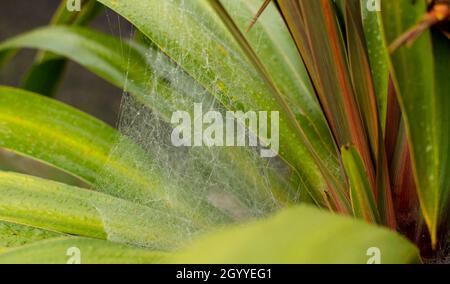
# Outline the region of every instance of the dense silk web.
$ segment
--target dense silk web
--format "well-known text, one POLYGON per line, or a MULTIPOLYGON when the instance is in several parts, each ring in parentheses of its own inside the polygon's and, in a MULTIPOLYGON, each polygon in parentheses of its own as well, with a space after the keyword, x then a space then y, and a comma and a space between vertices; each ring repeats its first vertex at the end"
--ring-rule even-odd
MULTIPOLYGON (((143 181, 119 182, 109 175, 107 170, 96 186, 101 189, 110 188, 113 194, 141 205, 141 210, 128 211, 130 207, 118 208, 105 208, 95 205, 102 217, 109 240, 162 249, 172 249, 183 245, 198 233, 210 230, 221 225, 245 221, 264 216, 299 199, 298 193, 289 183, 287 177, 290 173, 284 164, 276 158, 269 159, 260 157, 258 149, 253 147, 174 147, 171 141, 173 126, 170 122, 171 113, 180 110, 192 113, 195 103, 202 103, 204 112, 214 110, 224 114, 226 110, 223 103, 225 99, 236 103, 235 109, 239 109, 241 103, 252 104, 236 99, 243 90, 237 89, 244 84, 236 84, 219 77, 212 78, 211 84, 215 86, 214 92, 208 92, 204 87, 182 68, 185 58, 190 56, 189 52, 180 52, 178 58, 168 58, 157 46, 147 41, 131 42, 140 35, 137 30, 130 39, 124 39, 136 50, 142 54, 146 61, 149 81, 145 83, 145 97, 136 98, 125 88, 122 100, 118 128, 123 137, 118 139, 113 150, 110 154, 110 161, 123 160, 133 164, 139 173, 145 177, 143 181), (136 233, 126 237, 117 220, 127 215, 133 215, 136 233), (156 230, 160 237, 146 238, 147 230, 156 230), (139 190, 129 190, 138 186, 139 190)), ((209 61, 206 46, 211 43, 203 42, 204 46, 195 46, 190 34, 179 34, 179 41, 183 41, 183 45, 191 46, 193 53, 200 49, 204 54, 204 62, 198 62, 198 74, 210 75, 210 64, 218 64, 209 61)), ((207 26, 214 25, 198 13, 194 14, 189 4, 184 5, 185 1, 180 1, 183 16, 197 21, 207 34, 216 40, 218 35, 211 32, 207 26)), ((254 71, 246 61, 232 51, 236 48, 224 45, 228 56, 219 64, 241 64, 235 68, 247 68, 250 76, 256 76, 254 71)), ((105 165, 105 169, 113 166, 112 162, 105 165)), ((126 58, 128 51, 124 48, 123 54, 126 58)), ((161 4, 161 13, 164 13, 164 4, 161 4)), ((247 78, 234 78, 239 81, 247 78)))

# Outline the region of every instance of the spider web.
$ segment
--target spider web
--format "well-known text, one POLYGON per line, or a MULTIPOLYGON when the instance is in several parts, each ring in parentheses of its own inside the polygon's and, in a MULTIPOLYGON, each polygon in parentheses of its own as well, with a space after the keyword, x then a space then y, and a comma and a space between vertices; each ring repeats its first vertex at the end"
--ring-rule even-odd
MULTIPOLYGON (((109 240, 136 245, 161 249, 172 249, 182 246, 191 240, 197 234, 228 224, 245 222, 254 219, 263 217, 290 203, 298 201, 299 197, 296 191, 291 189, 286 177, 289 173, 287 168, 276 158, 269 159, 260 157, 258 147, 174 147, 171 141, 173 126, 170 122, 171 112, 179 110, 187 111, 192 114, 195 103, 202 103, 204 112, 211 110, 219 112, 225 117, 225 108, 217 97, 207 91, 181 68, 191 54, 182 52, 175 58, 176 64, 163 53, 150 43, 133 44, 146 58, 147 67, 146 72, 150 73, 152 81, 146 82, 145 98, 137 99, 128 93, 127 88, 128 80, 125 85, 118 123, 118 130, 123 136, 116 143, 110 155, 109 162, 105 164, 103 175, 97 182, 96 187, 100 189, 114 188, 114 194, 138 204, 138 207, 111 208, 94 204, 102 218, 109 240), (137 192, 129 190, 135 186, 133 182, 119 181, 109 174, 109 169, 117 159, 133 164, 139 173, 151 181, 137 192), (128 216, 133 216, 133 220, 123 224, 117 220, 130 220, 128 216), (160 237, 146 238, 150 231, 160 237), (287 200, 279 197, 281 191, 285 197, 288 191, 287 200), (140 147, 129 146, 133 143, 140 147), (129 229, 124 230, 122 224, 129 229)), ((208 42, 204 42, 202 46, 194 46, 195 41, 190 33, 182 33, 179 38, 180 44, 190 46, 192 51, 200 49, 204 52, 204 62, 200 62, 197 69, 200 74, 210 74, 210 63, 207 52, 208 42)), ((193 12, 188 2, 178 1, 183 16, 196 20, 212 40, 221 41, 208 27, 210 23, 206 15, 193 12)), ((239 84, 227 81, 219 75, 213 79, 217 84, 219 93, 222 83, 230 91, 228 96, 232 97, 239 96, 239 84)), ((244 60, 237 60, 242 65, 235 68, 247 68, 250 75, 256 73, 244 60)), ((119 34, 122 43, 133 41, 135 31, 131 31, 130 39, 122 39, 119 17, 119 34)), ((123 43, 122 51, 123 57, 128 57, 128 50, 123 43)), ((235 64, 236 60, 231 61, 224 58, 223 64, 235 64)), ((161 15, 164 16, 164 4, 161 4, 161 15)), ((230 52, 232 56, 239 56, 230 52)), ((229 47, 230 51, 235 47, 229 47)))

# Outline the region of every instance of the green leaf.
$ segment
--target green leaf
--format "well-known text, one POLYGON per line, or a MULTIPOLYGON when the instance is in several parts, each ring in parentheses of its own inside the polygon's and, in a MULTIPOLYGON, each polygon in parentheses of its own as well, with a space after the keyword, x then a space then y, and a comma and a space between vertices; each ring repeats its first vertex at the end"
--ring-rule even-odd
MULTIPOLYGON (((331 0, 316 1, 299 0, 295 1, 277 1, 281 13, 291 33, 310 75, 325 115, 339 147, 349 144, 355 145, 361 154, 373 192, 376 192, 376 180, 371 148, 377 150, 378 139, 376 107, 370 72, 363 44, 359 14, 354 8, 349 11, 351 17, 347 17, 348 13, 345 8, 347 1, 340 1, 338 6, 331 0), (341 9, 343 20, 338 17, 338 9, 341 9), (344 19, 348 23, 349 28, 344 30, 344 19), (366 92, 370 92, 372 88, 372 95, 367 96, 366 92), (347 35, 348 43, 344 42, 347 35), (365 132, 370 131, 370 136, 365 132)), ((336 187, 329 191, 334 200, 339 194, 344 196, 348 195, 345 186, 340 188, 336 187)), ((338 212, 349 212, 345 202, 339 202, 338 212)))
MULTIPOLYGON (((401 47, 390 56, 391 62, 391 71, 404 117, 408 139, 411 149, 413 168, 423 215, 431 233, 433 246, 437 241, 437 231, 443 209, 448 206, 447 202, 450 180, 447 175, 450 170, 449 145, 450 122, 448 109, 449 101, 448 94, 450 89, 449 81, 444 75, 450 63, 448 40, 439 39, 437 35, 432 37, 430 31, 426 31, 411 45, 401 47)), ((382 3, 384 31, 387 43, 391 43, 420 20, 427 11, 426 1, 417 1, 399 0, 397 1, 386 1, 382 3)))
POLYGON ((8 50, 4 51, 0 51, 0 72, 2 68, 3 67, 5 66, 10 59, 14 56, 15 52, 15 50, 8 50))
POLYGON ((279 2, 280 9, 296 41, 299 50, 311 76, 319 99, 335 136, 339 147, 350 143, 356 146, 362 154, 370 175, 369 163, 370 157, 368 141, 366 141, 362 119, 359 113, 348 64, 346 46, 338 19, 335 15, 336 11, 333 1, 328 0, 320 1, 299 0, 295 1, 279 2))
POLYGON ((389 79, 388 56, 386 45, 382 36, 382 26, 381 13, 374 12, 367 9, 367 0, 361 0, 361 4, 362 20, 367 50, 369 58, 374 87, 376 94, 379 118, 383 133, 386 125, 387 102, 388 86, 389 79))
POLYGON ((60 234, 44 230, 26 226, 2 221, 0 221, 0 253, 8 249, 43 240, 62 236, 60 234))
MULTIPOLYGON (((182 90, 193 83, 177 75, 179 86, 173 86, 172 81, 162 74, 169 71, 171 66, 166 58, 158 59, 158 55, 151 49, 147 50, 141 46, 129 44, 111 36, 80 27, 71 27, 57 26, 37 29, 10 39, 0 44, 0 52, 6 52, 11 49, 24 48, 31 48, 43 50, 63 56, 76 62, 102 78, 136 97, 137 101, 151 107, 160 115, 170 121, 171 114, 175 110, 184 109, 183 106, 190 103, 194 94, 185 94, 182 90), (155 59, 155 70, 146 64, 149 59, 155 59), (152 89, 158 96, 147 95, 152 89), (127 50, 127 56, 123 56, 123 50, 127 50), (160 73, 149 72, 154 71, 160 73)), ((198 87, 189 87, 191 91, 204 92, 198 87)))
POLYGON ((0 172, 0 220, 26 225, 47 230, 86 237, 102 239, 109 239, 126 243, 163 248, 175 248, 185 241, 182 237, 188 232, 193 233, 199 229, 191 222, 175 216, 177 211, 164 212, 97 192, 20 174, 0 172))
POLYGON ((114 129, 99 121, 75 109, 56 101, 41 97, 32 93, 18 89, 1 86, 0 91, 0 134, 0 146, 35 158, 64 170, 91 184, 96 180, 97 176, 108 157, 110 150, 118 136, 114 129))
POLYGON ((350 146, 346 147, 343 147, 341 151, 343 164, 349 179, 350 187, 350 193, 354 215, 358 217, 362 218, 371 223, 380 223, 379 213, 377 208, 374 195, 372 191, 365 171, 363 162, 357 150, 354 146, 350 146))
POLYGON ((223 264, 240 263, 244 264, 267 263, 367 263, 372 255, 368 255, 370 248, 379 248, 381 263, 420 263, 420 256, 417 248, 403 237, 392 231, 350 218, 339 216, 323 211, 304 206, 284 210, 277 215, 266 220, 226 229, 201 238, 177 257, 175 261, 179 263, 216 263, 223 264))
MULTIPOLYGON (((346 33, 349 67, 353 85, 355 90, 355 97, 358 104, 359 111, 363 119, 365 128, 371 148, 371 152, 375 166, 376 178, 376 188, 372 187, 372 192, 370 195, 376 200, 381 219, 381 223, 395 229, 396 227, 394 207, 392 202, 388 166, 385 151, 383 129, 382 125, 385 121, 388 72, 386 67, 385 74, 380 74, 385 77, 385 82, 374 82, 373 78, 379 79, 377 72, 381 71, 377 69, 383 62, 387 67, 387 58, 386 53, 384 58, 377 58, 375 73, 372 72, 371 65, 374 59, 373 57, 380 56, 378 51, 370 51, 370 49, 380 48, 386 52, 383 43, 378 42, 381 38, 377 22, 373 22, 373 15, 366 15, 368 11, 366 2, 361 4, 359 0, 350 0, 342 2, 346 33), (382 90, 385 98, 381 98, 377 91, 380 91, 379 87, 386 88, 382 90), (366 41, 365 31, 370 40, 366 41), (377 87, 374 83, 382 83, 377 87), (370 36, 376 36, 376 38, 370 38, 370 36), (372 21, 367 23, 368 18, 372 21), (376 26, 368 27, 369 24, 376 26), (384 114, 379 112, 384 110, 384 114), (377 107, 378 103, 382 104, 377 107)), ((364 214, 370 214, 374 210, 370 210, 364 214)), ((369 13, 377 15, 374 11, 369 13)))
MULTIPOLYGON (((320 140, 311 140, 297 120, 296 116, 287 100, 287 97, 283 94, 275 81, 269 71, 255 52, 250 44, 219 0, 209 0, 210 4, 234 38, 246 56, 267 86, 279 107, 285 115, 288 123, 291 127, 298 140, 302 142, 307 148, 313 159, 320 171, 329 189, 338 189, 343 187, 341 176, 335 176, 338 168, 337 165, 334 170, 327 167, 325 161, 329 160, 330 154, 319 150, 312 141, 317 141, 320 145, 320 140)), ((342 198, 337 202, 333 199, 327 201, 334 204, 328 207, 334 208, 338 207, 333 203, 346 204, 347 201, 344 195, 340 194, 336 195, 342 198)), ((310 192, 313 196, 318 192, 310 192)), ((339 192, 341 190, 335 190, 339 192)))
POLYGON ((80 264, 154 264, 165 263, 168 255, 165 253, 138 248, 128 246, 111 242, 93 239, 68 237, 39 242, 35 244, 25 246, 5 252, 0 255, 0 264, 61 264, 72 263, 77 256, 78 251, 79 255, 80 264))
MULTIPOLYGON (((59 102, 17 89, 6 87, 0 87, 0 147, 22 154, 52 165, 81 179, 92 186, 100 179, 106 176, 111 180, 110 187, 99 189, 111 194, 128 198, 132 200, 141 200, 149 197, 149 193, 162 189, 161 178, 156 172, 146 173, 139 171, 135 164, 137 162, 129 157, 116 156, 111 153, 120 137, 117 131, 94 118, 59 102), (114 185, 128 184, 128 192, 121 192, 122 188, 115 188, 114 185), (109 167, 104 167, 107 162, 109 167)), ((140 151, 142 162, 146 159, 141 150, 131 143, 123 140, 131 152, 135 151, 136 157, 140 151)))
POLYGON ((371 67, 369 62, 369 58, 365 40, 361 14, 360 2, 355 0, 345 1, 344 5, 345 9, 344 15, 346 31, 347 47, 350 74, 355 91, 355 96, 364 124, 371 148, 371 153, 378 158, 379 144, 381 140, 379 135, 382 135, 379 118, 374 83, 372 79, 371 67))
MULTIPOLYGON (((435 56, 434 60, 435 68, 435 76, 437 101, 436 103, 439 108, 437 115, 437 122, 439 150, 440 167, 439 171, 440 177, 440 181, 439 181, 441 189, 440 211, 443 216, 449 210, 450 192, 450 178, 447 173, 450 169, 450 113, 447 108, 450 104, 450 81, 446 74, 450 65, 450 41, 445 36, 438 32, 433 32, 433 51, 435 56)), ((440 216, 440 221, 444 222, 447 221, 440 216)))
POLYGON ((63 77, 63 75, 67 62, 59 56, 51 56, 50 54, 46 53, 42 59, 37 59, 26 75, 22 80, 21 87, 27 90, 51 97, 56 93, 59 83, 63 77))

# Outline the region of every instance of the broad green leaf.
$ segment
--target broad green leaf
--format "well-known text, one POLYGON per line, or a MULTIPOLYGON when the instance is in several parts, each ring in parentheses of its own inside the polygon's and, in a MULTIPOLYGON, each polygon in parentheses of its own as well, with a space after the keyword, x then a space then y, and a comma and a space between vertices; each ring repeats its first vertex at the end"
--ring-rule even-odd
POLYGON ((0 122, 0 146, 35 158, 58 167, 90 183, 94 182, 98 173, 107 159, 111 148, 118 137, 114 129, 99 121, 81 112, 59 102, 44 98, 29 92, 9 87, 0 87, 0 94, 0 122))
POLYGON ((20 174, 0 172, 0 220, 21 224, 52 231, 92 238, 106 239, 144 246, 164 248, 175 248, 184 242, 183 237, 188 232, 193 233, 198 230, 192 222, 175 216, 176 211, 164 212, 97 192, 20 174))
POLYGON ((0 221, 0 253, 11 248, 18 247, 27 244, 43 240, 62 236, 60 234, 44 230, 26 226, 12 223, 0 221))
POLYGON ((165 263, 168 256, 166 253, 128 246, 111 242, 93 239, 68 237, 39 242, 4 252, 0 254, 0 263, 7 264, 76 264, 78 260, 83 264, 154 264, 165 263))
MULTIPOLYGON (((162 189, 161 178, 156 174, 140 172, 135 165, 136 161, 123 157, 111 155, 112 150, 120 137, 117 131, 94 118, 59 102, 17 89, 6 87, 0 87, 0 147, 22 154, 52 165, 77 177, 92 185, 106 175, 111 181, 111 188, 99 188, 111 194, 122 196, 126 194, 129 199, 136 200, 162 189), (128 184, 127 192, 120 192, 121 188, 113 188, 118 184, 128 184), (110 166, 105 169, 106 162, 110 166)), ((128 142, 129 151, 141 151, 128 142)))
MULTIPOLYGON (((405 121, 406 131, 411 149, 413 168, 423 215, 431 233, 433 246, 437 241, 437 230, 444 207, 448 206, 447 201, 450 180, 447 175, 450 169, 449 141, 450 125, 448 108, 449 102, 448 94, 450 89, 449 81, 444 75, 448 70, 450 48, 447 40, 440 39, 436 36, 433 37, 429 31, 425 31, 412 45, 402 46, 390 56, 392 74, 405 121)), ((397 1, 386 1, 382 3, 384 30, 386 41, 389 45, 419 21, 427 11, 426 1, 417 1, 399 0, 397 1)))
POLYGON ((369 261, 374 250, 379 250, 381 263, 421 263, 418 249, 405 238, 392 231, 350 218, 339 216, 323 211, 305 206, 294 208, 286 209, 275 216, 258 222, 230 228, 202 237, 180 254, 175 261, 179 263, 212 263, 225 264, 240 263, 244 264, 271 263, 354 263, 364 264, 369 261))
POLYGON ((356 148, 352 146, 343 147, 341 151, 343 164, 349 179, 350 189, 350 193, 354 215, 358 217, 362 218, 371 223, 380 223, 380 219, 373 192, 372 191, 364 169, 364 164, 356 148))
POLYGON ((2 148, 0 148, 0 171, 15 172, 27 174, 59 182, 84 188, 89 188, 89 185, 84 182, 78 178, 59 169, 53 166, 28 157, 22 155, 18 153, 2 148))
POLYGON ((242 53, 223 24, 206 1, 179 1, 135 0, 124 2, 108 0, 100 0, 104 4, 127 19, 154 42, 154 44, 223 104, 228 109, 234 110, 273 111, 281 110, 280 115, 280 156, 300 172, 303 179, 319 202, 323 198, 321 193, 325 187, 324 182, 318 169, 306 146, 299 140, 291 124, 264 83, 242 53))
POLYGON ((171 113, 175 110, 181 109, 190 102, 195 94, 183 94, 183 88, 202 93, 201 88, 192 86, 188 79, 178 76, 174 79, 169 78, 163 73, 172 71, 168 61, 151 49, 146 50, 139 46, 132 46, 111 36, 80 27, 68 27, 58 26, 38 29, 7 40, 0 44, 0 52, 5 52, 12 49, 23 48, 31 48, 43 50, 61 55, 78 63, 97 75, 125 91, 133 94, 139 102, 151 107, 163 117, 170 120, 171 113), (146 63, 150 60, 155 60, 153 68, 146 63), (158 96, 147 95, 151 91, 156 92, 158 96), (123 56, 123 50, 127 50, 127 56, 123 56), (178 86, 171 82, 176 79, 178 86))
MULTIPOLYGON (((441 196, 440 211, 443 215, 449 208, 450 196, 450 178, 447 173, 449 172, 450 168, 450 113, 447 108, 450 104, 450 81, 447 76, 448 68, 450 65, 450 40, 438 32, 433 32, 433 51, 435 56, 434 60, 435 68, 435 74, 437 101, 436 103, 439 108, 437 115, 437 123, 440 159, 441 159, 439 172, 440 176, 441 196)), ((441 216, 441 221, 445 223, 445 221, 441 216)))

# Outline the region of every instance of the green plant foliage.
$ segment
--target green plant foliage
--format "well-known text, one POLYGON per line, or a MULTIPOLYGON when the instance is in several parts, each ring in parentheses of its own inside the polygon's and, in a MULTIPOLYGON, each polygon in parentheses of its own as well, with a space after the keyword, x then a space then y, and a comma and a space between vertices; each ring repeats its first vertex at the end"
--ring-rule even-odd
POLYGON ((360 155, 356 149, 352 146, 342 148, 342 157, 344 166, 348 175, 350 186, 350 195, 355 216, 362 218, 372 223, 380 223, 380 219, 378 210, 376 206, 375 199, 368 180, 364 170, 364 166, 360 155))
MULTIPOLYGON (((134 161, 127 160, 121 157, 114 157, 110 154, 119 137, 118 132, 100 121, 64 104, 22 90, 6 87, 0 87, 0 102, 1 113, 0 132, 2 136, 0 140, 0 146, 13 151, 33 158, 61 169, 83 180, 92 185, 105 174, 117 180, 117 184, 126 183, 130 186, 127 193, 122 192, 116 188, 102 189, 109 193, 120 196, 127 196, 135 200, 142 196, 142 190, 162 188, 159 184, 160 180, 157 176, 148 176, 137 169, 134 161), (105 173, 104 165, 108 162, 110 164, 109 173, 105 173)), ((129 150, 132 151, 133 145, 129 143, 129 150)), ((134 145, 135 151, 140 151, 134 145)))
POLYGON ((118 240, 136 245, 167 248, 173 248, 179 245, 179 235, 183 234, 182 230, 189 231, 194 229, 190 223, 171 215, 131 202, 93 191, 74 187, 29 176, 11 173, 0 172, 0 190, 3 197, 0 201, 0 220, 11 222, 63 233, 93 238, 118 240))
POLYGON ((11 248, 18 247, 28 244, 43 240, 62 236, 61 234, 31 227, 2 221, 0 221, 0 252, 6 251, 11 248))
POLYGON ((100 240, 83 238, 65 237, 67 238, 60 238, 44 241, 14 249, 0 255, 0 264, 65 264, 71 260, 69 248, 75 248, 79 250, 80 254, 80 264, 156 264, 165 263, 168 256, 164 253, 136 248, 110 242, 100 240))
MULTIPOLYGON (((23 78, 22 89, 0 85, 0 147, 69 175, 80 182, 81 188, 24 174, 0 171, 0 263, 66 263, 71 256, 67 250, 72 247, 81 250, 81 263, 368 263, 373 251, 380 251, 381 263, 421 263, 420 252, 429 233, 436 255, 445 250, 450 196, 450 111, 450 82, 447 77, 450 64, 450 43, 446 26, 450 17, 450 4, 445 1, 406 0, 382 1, 381 11, 373 11, 364 0, 194 0, 92 0, 84 2, 81 13, 70 13, 62 0, 49 25, 17 35, 0 43, 0 69, 7 64, 20 49, 38 50, 34 63, 23 78), (279 158, 263 159, 251 147, 174 147, 166 138, 173 129, 172 113, 183 110, 192 116, 195 103, 201 103, 220 114, 230 111, 279 111, 279 158), (72 60, 99 77, 124 91, 117 129, 54 99, 68 60, 72 60), (118 38, 86 26, 106 7, 130 22, 136 30, 130 39, 118 38), (416 246, 401 235, 422 236, 416 246), (310 203, 319 208, 305 206, 300 202, 310 203), (418 225, 424 219, 427 226, 418 225)), ((265 142, 260 125, 244 124, 250 134, 265 142)))
MULTIPOLYGON (((432 35, 430 31, 425 31, 412 45, 401 47, 391 54, 391 68, 400 104, 402 108, 412 155, 413 167, 423 214, 431 232, 433 243, 437 242, 437 231, 442 213, 447 210, 450 181, 447 173, 450 169, 449 137, 450 129, 449 110, 448 112, 450 83, 443 77, 450 63, 449 42, 440 35, 432 35)), ((392 42, 400 34, 418 22, 423 16, 427 9, 424 1, 415 1, 399 0, 399 1, 383 1, 383 20, 386 42, 392 42)))
POLYGON ((387 107, 388 85, 389 74, 388 65, 388 56, 384 39, 382 36, 382 29, 381 14, 368 11, 368 9, 364 9, 364 5, 368 1, 361 0, 362 9, 362 20, 368 55, 370 62, 371 71, 375 90, 377 95, 377 103, 381 125, 385 130, 386 121, 387 107))
POLYGON ((313 208, 302 206, 302 207, 287 209, 266 220, 230 228, 225 228, 215 233, 201 237, 191 247, 170 254, 136 248, 104 241, 84 238, 58 238, 44 241, 18 248, 12 249, 0 254, 0 263, 66 263, 69 259, 66 252, 68 248, 75 247, 81 251, 81 263, 253 263, 366 263, 371 256, 366 253, 370 248, 375 247, 381 251, 381 263, 419 263, 420 259, 417 248, 402 237, 391 231, 348 218, 338 216, 313 208), (233 246, 223 246, 223 242, 228 242, 233 241, 233 246))
POLYGON ((366 255, 369 248, 376 247, 381 250, 381 263, 420 263, 420 258, 417 248, 399 235, 386 229, 369 225, 363 222, 344 217, 333 215, 323 211, 305 206, 287 209, 268 219, 251 224, 247 224, 232 228, 203 237, 176 258, 177 263, 217 263, 221 264, 244 263, 252 264, 259 263, 354 263, 365 264, 371 256, 366 255), (228 246, 223 246, 228 242, 232 243, 228 246))
MULTIPOLYGON (((157 46, 228 109, 233 110, 281 110, 275 98, 259 76, 252 71, 252 66, 247 63, 245 56, 230 36, 226 28, 222 25, 219 17, 215 15, 207 1, 193 1, 189 2, 173 1, 135 1, 131 3, 103 0, 101 2, 131 22, 157 46), (198 14, 202 17, 192 17, 191 14, 198 14), (206 59, 207 55, 207 68, 203 67, 206 59)), ((311 194, 318 203, 322 203, 322 192, 325 186, 319 170, 306 145, 299 140, 296 128, 298 122, 290 120, 285 111, 280 111, 280 156, 290 164, 293 168, 302 169, 299 173, 311 194)), ((337 175, 339 165, 335 163, 330 166, 333 174, 337 175)), ((329 158, 327 162, 334 163, 329 158)), ((316 136, 321 134, 311 134, 316 136)))

